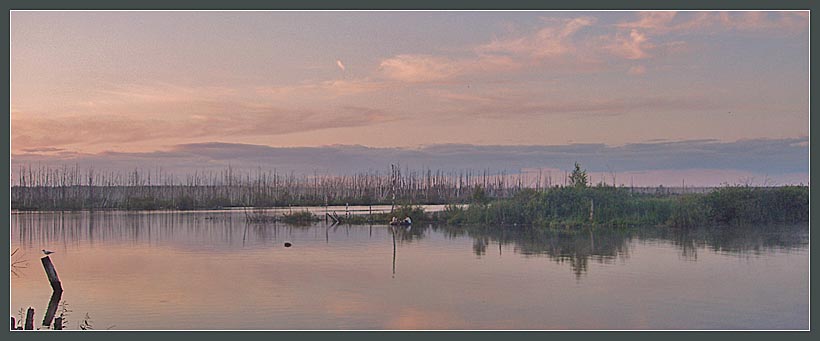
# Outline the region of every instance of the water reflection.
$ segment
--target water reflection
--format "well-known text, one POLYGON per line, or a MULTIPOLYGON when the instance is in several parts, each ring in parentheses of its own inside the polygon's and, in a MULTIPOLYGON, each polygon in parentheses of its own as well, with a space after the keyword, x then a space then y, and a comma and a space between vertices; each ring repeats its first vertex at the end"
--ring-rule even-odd
POLYGON ((123 243, 127 244, 172 245, 203 251, 210 251, 269 246, 271 242, 297 231, 324 235, 325 243, 332 243, 342 231, 348 239, 353 228, 356 238, 373 238, 373 229, 390 229, 393 245, 393 273, 395 274, 396 248, 403 244, 425 239, 431 230, 448 238, 470 237, 473 243, 472 252, 480 258, 488 253, 491 245, 497 245, 499 254, 505 245, 511 245, 513 252, 528 257, 546 257, 558 263, 567 263, 577 278, 589 270, 589 262, 606 263, 629 258, 631 245, 635 243, 671 243, 677 248, 682 259, 697 261, 699 248, 727 254, 754 255, 774 249, 783 250, 806 247, 808 243, 808 225, 745 226, 731 227, 707 227, 680 229, 652 227, 623 229, 601 228, 574 230, 551 230, 516 226, 503 228, 495 226, 454 227, 450 226, 422 226, 392 228, 386 225, 369 225, 364 236, 362 226, 316 224, 305 226, 297 226, 278 223, 247 224, 241 214, 233 213, 226 214, 187 212, 165 213, 125 212, 58 212, 54 213, 24 213, 12 214, 12 236, 14 244, 22 245, 26 249, 37 249, 46 245, 63 245, 63 250, 73 246, 123 243))
MULTIPOLYGON (((26 259, 46 248, 56 251, 55 262, 67 290, 60 300, 75 302, 77 314, 89 313, 102 325, 116 325, 126 329, 508 329, 609 329, 628 328, 695 329, 800 328, 808 327, 808 226, 707 227, 683 230, 658 228, 557 230, 487 226, 458 227, 417 225, 392 229, 387 225, 325 225, 246 224, 242 213, 202 212, 81 212, 63 213, 11 214, 11 247, 26 259), (291 248, 282 247, 285 241, 294 242, 291 248), (217 324, 205 324, 201 321, 221 321, 217 324)), ((40 266, 32 266, 22 277, 12 277, 11 312, 34 304, 39 315, 53 310, 52 292, 40 266)), ((70 327, 80 328, 78 318, 70 327)))
POLYGON ((787 250, 806 247, 809 241, 808 225, 773 225, 769 226, 713 226, 684 229, 653 227, 618 229, 604 227, 575 230, 556 230, 522 227, 501 228, 489 226, 451 227, 442 227, 434 228, 453 238, 466 235, 474 239, 473 250, 477 256, 484 256, 490 243, 497 243, 501 253, 501 245, 512 244, 516 252, 526 256, 544 255, 560 263, 568 263, 578 278, 587 271, 589 262, 610 263, 618 259, 629 259, 629 247, 634 241, 649 242, 670 242, 678 248, 680 257, 687 260, 696 261, 698 248, 704 248, 721 253, 743 255, 757 255, 774 249, 787 250))

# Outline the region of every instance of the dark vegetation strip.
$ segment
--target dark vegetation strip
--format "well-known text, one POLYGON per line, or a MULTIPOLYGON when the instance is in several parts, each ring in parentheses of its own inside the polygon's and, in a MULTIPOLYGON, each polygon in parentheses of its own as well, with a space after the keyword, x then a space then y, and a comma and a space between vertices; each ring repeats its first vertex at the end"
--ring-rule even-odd
MULTIPOLYGON (((452 225, 513 225, 559 228, 590 226, 609 226, 616 227, 639 226, 655 226, 692 227, 716 224, 736 225, 749 224, 790 224, 807 222, 809 214, 809 195, 807 186, 789 186, 770 188, 739 186, 722 187, 705 194, 666 195, 635 194, 624 188, 601 186, 584 188, 572 187, 554 188, 544 191, 523 189, 510 198, 489 199, 480 188, 474 192, 471 203, 465 206, 451 205, 439 212, 425 212, 421 206, 415 205, 396 206, 395 212, 342 217, 342 223, 385 223, 394 216, 400 219, 409 215, 417 224, 438 223, 452 225)), ((281 220, 286 222, 311 221, 323 219, 306 211, 287 215, 281 220)))
POLYGON ((523 189, 513 197, 493 200, 481 199, 481 194, 468 208, 450 207, 435 215, 433 219, 451 224, 485 224, 532 225, 546 227, 559 227, 595 224, 615 226, 661 225, 688 227, 709 224, 759 224, 808 222, 809 212, 809 189, 805 186, 789 186, 770 188, 739 186, 721 187, 707 194, 663 195, 631 194, 628 189, 601 186, 589 188, 564 187, 542 192, 523 189))
MULTIPOLYGON (((523 178, 504 174, 429 171, 421 172, 393 167, 386 173, 373 172, 349 176, 298 176, 268 172, 234 174, 230 168, 218 174, 193 175, 180 182, 166 174, 144 175, 136 171, 127 176, 112 173, 80 172, 79 168, 47 169, 20 168, 16 175, 17 185, 11 187, 12 209, 33 210, 135 209, 141 210, 240 207, 270 207, 294 205, 359 205, 398 204, 398 210, 388 214, 341 217, 344 223, 387 222, 392 215, 400 219, 408 215, 417 223, 529 225, 548 227, 574 226, 592 224, 619 226, 650 225, 691 226, 702 224, 784 223, 807 222, 809 214, 807 186, 762 187, 742 186, 724 186, 705 193, 637 192, 630 188, 600 184, 590 187, 586 172, 576 163, 575 170, 565 176, 562 185, 553 184, 551 177, 540 177, 533 183, 524 183, 523 178), (452 204, 445 211, 428 213, 415 204, 452 204)), ((290 222, 306 222, 322 219, 307 212, 293 212, 281 217, 269 217, 251 212, 245 216, 251 222, 281 221, 290 222)))

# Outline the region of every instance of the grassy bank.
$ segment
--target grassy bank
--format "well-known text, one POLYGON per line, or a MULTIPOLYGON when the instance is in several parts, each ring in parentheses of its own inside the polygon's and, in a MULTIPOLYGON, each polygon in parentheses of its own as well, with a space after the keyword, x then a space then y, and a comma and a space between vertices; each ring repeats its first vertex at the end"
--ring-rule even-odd
POLYGON ((438 215, 437 219, 453 224, 523 224, 550 227, 598 224, 617 226, 638 225, 665 225, 682 227, 709 224, 793 223, 808 221, 809 205, 808 187, 791 186, 772 188, 763 188, 740 186, 729 186, 720 188, 707 194, 663 195, 631 194, 627 188, 602 187, 576 188, 572 187, 558 188, 544 192, 523 191, 508 199, 476 201, 466 209, 452 207, 438 215))
MULTIPOLYGON (((473 194, 470 205, 464 206, 452 205, 439 212, 425 212, 420 206, 408 205, 400 206, 392 213, 341 217, 342 223, 386 223, 393 216, 401 219, 409 215, 417 224, 436 223, 455 225, 520 225, 554 228, 560 228, 599 225, 618 227, 631 226, 653 226, 662 225, 680 227, 720 224, 736 225, 747 224, 799 223, 808 221, 808 186, 793 186, 766 188, 739 186, 726 186, 705 194, 661 195, 631 193, 627 188, 600 186, 596 187, 561 187, 542 191, 522 190, 510 198, 491 199, 479 188, 473 194)), ((285 217, 289 220, 307 221, 321 219, 306 212, 300 212, 297 219, 285 217)))
POLYGON ((809 205, 808 187, 791 186, 772 188, 763 188, 740 186, 729 186, 720 188, 707 194, 663 195, 631 194, 628 189, 602 186, 586 188, 564 187, 543 192, 521 191, 511 198, 495 200, 476 200, 465 210, 454 206, 436 215, 436 219, 452 224, 520 224, 551 227, 597 224, 617 226, 654 225, 665 225, 682 227, 709 224, 793 223, 808 221, 809 205))

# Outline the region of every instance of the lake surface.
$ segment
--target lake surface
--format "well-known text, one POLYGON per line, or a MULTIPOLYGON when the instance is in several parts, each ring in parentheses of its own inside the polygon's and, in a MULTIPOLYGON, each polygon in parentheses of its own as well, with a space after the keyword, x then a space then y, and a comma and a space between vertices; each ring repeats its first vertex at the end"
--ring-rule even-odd
POLYGON ((243 212, 131 212, 15 213, 11 214, 10 251, 21 249, 11 258, 27 264, 11 273, 11 316, 18 316, 19 310, 34 306, 38 326, 52 293, 40 260, 40 248, 53 250, 51 257, 64 287, 61 301, 66 302, 69 329, 76 329, 87 314, 94 329, 228 329, 232 330, 331 329, 807 329, 809 325, 809 248, 808 225, 677 230, 660 228, 602 229, 576 231, 543 231, 526 228, 482 226, 467 228, 416 226, 394 230, 387 225, 357 226, 246 224, 243 212))

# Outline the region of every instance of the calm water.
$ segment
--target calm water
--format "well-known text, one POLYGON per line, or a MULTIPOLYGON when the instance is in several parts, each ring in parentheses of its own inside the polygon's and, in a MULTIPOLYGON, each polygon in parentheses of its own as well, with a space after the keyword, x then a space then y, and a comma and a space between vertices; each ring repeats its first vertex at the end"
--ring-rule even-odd
POLYGON ((324 223, 302 227, 274 224, 245 224, 243 212, 185 212, 168 213, 85 212, 81 213, 16 213, 11 216, 11 250, 21 248, 13 258, 28 263, 11 274, 11 316, 17 316, 19 308, 35 307, 38 326, 52 293, 39 259, 43 248, 57 252, 51 256, 65 289, 62 299, 68 306, 68 327, 76 330, 87 313, 94 329, 671 329, 808 329, 809 231, 806 225, 678 231, 658 228, 569 232, 546 232, 519 228, 514 232, 489 227, 457 228, 416 226, 395 231, 385 225, 327 227, 324 223), (294 244, 285 249, 285 240, 294 244))

